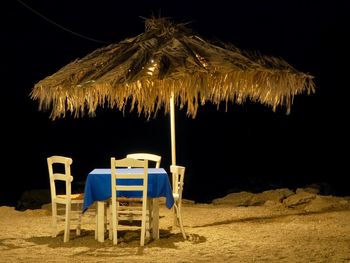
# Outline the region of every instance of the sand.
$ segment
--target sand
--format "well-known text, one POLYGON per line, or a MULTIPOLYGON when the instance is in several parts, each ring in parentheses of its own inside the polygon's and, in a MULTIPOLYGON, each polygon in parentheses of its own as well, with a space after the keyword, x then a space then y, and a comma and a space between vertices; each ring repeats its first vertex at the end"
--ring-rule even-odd
POLYGON ((172 227, 173 218, 171 212, 162 204, 160 208, 160 240, 149 240, 143 248, 139 247, 139 236, 135 233, 126 233, 123 237, 123 241, 115 247, 109 239, 102 243, 97 242, 94 238, 94 222, 93 211, 84 215, 82 225, 83 230, 81 236, 76 236, 74 231, 71 232, 71 240, 67 243, 63 243, 63 224, 59 225, 62 230, 57 237, 51 238, 51 218, 48 206, 43 209, 17 211, 12 207, 0 206, 0 262, 134 262, 295 262, 350 262, 350 203, 349 198, 313 195, 313 198, 295 203, 295 193, 283 200, 273 198, 277 195, 265 194, 263 202, 258 202, 253 205, 247 204, 247 195, 251 203, 258 198, 255 194, 239 193, 216 200, 210 204, 196 204, 186 200, 183 209, 183 219, 188 240, 184 240, 178 227, 172 227), (287 199, 292 199, 288 204, 287 199), (245 203, 242 207, 242 199, 245 203))

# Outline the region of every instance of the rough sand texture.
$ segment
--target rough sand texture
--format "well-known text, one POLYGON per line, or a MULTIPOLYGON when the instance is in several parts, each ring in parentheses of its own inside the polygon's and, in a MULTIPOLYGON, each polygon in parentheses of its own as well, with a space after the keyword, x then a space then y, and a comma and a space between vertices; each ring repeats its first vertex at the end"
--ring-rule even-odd
POLYGON ((99 244, 94 238, 94 220, 92 212, 83 216, 82 236, 77 237, 72 229, 70 242, 63 243, 63 231, 55 238, 51 238, 51 217, 48 209, 28 210, 20 212, 11 207, 0 207, 0 262, 155 262, 338 262, 350 262, 350 209, 349 200, 345 198, 325 197, 317 196, 310 201, 293 207, 288 207, 282 202, 267 200, 263 205, 242 207, 237 205, 238 194, 230 198, 216 200, 215 204, 194 204, 190 202, 185 202, 183 210, 183 218, 188 239, 184 241, 178 227, 171 228, 173 218, 170 210, 161 205, 160 212, 160 239, 155 241, 149 241, 145 247, 139 248, 139 235, 129 233, 125 234, 122 242, 115 247, 110 240, 99 244))

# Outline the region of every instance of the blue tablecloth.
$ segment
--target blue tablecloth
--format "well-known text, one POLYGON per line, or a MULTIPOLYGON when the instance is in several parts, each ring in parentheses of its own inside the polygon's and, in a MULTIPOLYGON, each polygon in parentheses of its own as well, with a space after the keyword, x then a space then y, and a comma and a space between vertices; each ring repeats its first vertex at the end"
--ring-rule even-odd
MULTIPOLYGON (((84 198, 83 213, 96 201, 101 201, 109 199, 111 196, 111 169, 95 169, 89 173, 86 183, 84 193, 84 198)), ((149 198, 166 197, 166 205, 169 209, 173 206, 174 202, 171 185, 168 176, 167 172, 162 168, 148 168, 148 189, 147 193, 149 198)), ((136 172, 142 172, 142 168, 135 168, 131 169, 117 169, 120 171, 128 171, 132 170, 136 172)), ((127 193, 129 194, 122 196, 133 197, 138 197, 133 194, 127 193)), ((127 179, 122 181, 126 181, 125 185, 127 183, 127 179)), ((141 179, 140 182, 141 185, 141 179)))

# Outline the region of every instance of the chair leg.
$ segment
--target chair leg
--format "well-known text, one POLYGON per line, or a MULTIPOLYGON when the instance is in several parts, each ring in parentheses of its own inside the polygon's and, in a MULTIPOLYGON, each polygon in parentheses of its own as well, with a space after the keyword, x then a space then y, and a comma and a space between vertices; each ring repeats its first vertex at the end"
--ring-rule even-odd
POLYGON ((187 239, 184 229, 183 224, 181 212, 181 206, 174 206, 175 208, 177 219, 182 235, 184 239, 187 239))
POLYGON ((146 219, 142 219, 141 228, 141 235, 140 242, 140 246, 144 246, 145 242, 146 230, 146 219))
POLYGON ((111 208, 111 204, 109 203, 107 203, 106 216, 107 220, 108 234, 109 240, 113 240, 113 236, 112 221, 111 208))
POLYGON ((181 212, 179 212, 179 218, 178 216, 179 220, 179 223, 182 234, 184 239, 187 239, 184 229, 183 224, 181 212))
POLYGON ((57 235, 57 204, 54 202, 52 202, 52 237, 56 237, 57 235))
POLYGON ((69 203, 70 204, 66 204, 66 208, 65 223, 64 238, 64 242, 68 242, 70 237, 70 224, 71 208, 71 204, 69 203))
POLYGON ((81 208, 82 210, 81 204, 78 203, 77 206, 78 216, 78 220, 76 230, 76 235, 79 236, 81 235, 81 227, 82 215, 81 208))
POLYGON ((147 201, 142 203, 142 207, 141 230, 140 246, 144 246, 145 242, 146 231, 147 217, 147 208, 149 208, 147 200, 145 200, 147 201))
POLYGON ((153 206, 152 199, 148 198, 147 201, 147 209, 146 224, 146 238, 150 238, 151 236, 151 230, 153 229, 152 224, 153 226, 153 206))
POLYGON ((172 208, 173 218, 173 224, 174 228, 176 226, 178 226, 177 211, 175 207, 176 207, 176 203, 175 202, 172 208))
POLYGON ((112 203, 112 227, 113 231, 112 235, 113 239, 113 244, 116 245, 117 245, 117 240, 118 238, 117 233, 118 217, 117 219, 118 215, 118 214, 116 210, 117 210, 117 206, 119 206, 119 202, 117 205, 113 205, 112 203))

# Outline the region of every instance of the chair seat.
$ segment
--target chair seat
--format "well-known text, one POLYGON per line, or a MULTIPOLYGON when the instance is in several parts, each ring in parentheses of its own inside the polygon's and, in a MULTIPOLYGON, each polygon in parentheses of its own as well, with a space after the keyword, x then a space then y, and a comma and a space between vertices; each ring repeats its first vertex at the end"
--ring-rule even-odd
POLYGON ((174 201, 180 200, 179 199, 179 194, 177 193, 173 193, 173 195, 174 201))
POLYGON ((131 198, 127 197, 119 197, 115 199, 119 202, 142 202, 142 198, 137 198, 129 197, 131 198))
MULTIPOLYGON (((83 193, 80 193, 76 194, 71 194, 71 202, 74 203, 82 203, 84 199, 84 195, 83 193)), ((67 195, 56 195, 56 197, 55 201, 60 202, 60 201, 63 202, 66 200, 67 200, 67 195)))

